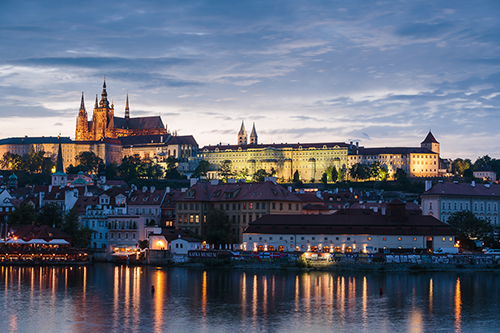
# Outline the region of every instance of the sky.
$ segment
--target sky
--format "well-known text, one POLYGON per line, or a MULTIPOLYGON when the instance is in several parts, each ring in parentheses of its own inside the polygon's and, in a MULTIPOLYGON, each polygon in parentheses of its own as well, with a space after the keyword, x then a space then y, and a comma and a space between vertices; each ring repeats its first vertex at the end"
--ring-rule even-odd
POLYGON ((235 144, 242 120, 249 134, 254 123, 261 143, 356 142, 365 147, 418 147, 430 129, 441 145, 441 158, 475 158, 486 155, 500 159, 500 1, 435 1, 315 1, 274 0, 256 1, 132 1, 112 0, 102 1, 0 0, 0 138, 26 136, 75 136, 75 127, 82 91, 87 111, 91 117, 96 94, 101 94, 104 76, 107 86, 108 98, 114 102, 116 116, 123 117, 127 92, 129 96, 131 117, 160 115, 170 131, 176 131, 178 135, 193 135, 200 146, 220 144, 235 144))

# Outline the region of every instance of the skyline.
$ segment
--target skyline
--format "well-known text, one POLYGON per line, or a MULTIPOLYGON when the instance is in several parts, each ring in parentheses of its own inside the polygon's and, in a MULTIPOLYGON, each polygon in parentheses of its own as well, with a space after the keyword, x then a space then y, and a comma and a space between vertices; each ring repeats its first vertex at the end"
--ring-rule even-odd
POLYGON ((131 117, 160 115, 170 130, 182 135, 193 135, 200 145, 234 144, 243 119, 248 133, 254 121, 260 143, 327 142, 357 142, 364 147, 409 146, 419 147, 430 129, 441 144, 441 156, 445 158, 476 158, 487 154, 498 159, 498 132, 500 96, 499 22, 500 4, 494 1, 465 2, 393 1, 358 4, 344 1, 334 3, 289 1, 235 3, 228 1, 169 2, 169 6, 153 1, 142 3, 140 8, 116 1, 88 2, 84 8, 81 4, 53 1, 5 1, 0 3, 0 42, 7 47, 0 48, 0 138, 27 136, 74 136, 81 95, 84 91, 86 111, 91 115, 96 94, 100 94, 105 76, 109 98, 115 104, 115 116, 123 117, 128 90, 131 117))

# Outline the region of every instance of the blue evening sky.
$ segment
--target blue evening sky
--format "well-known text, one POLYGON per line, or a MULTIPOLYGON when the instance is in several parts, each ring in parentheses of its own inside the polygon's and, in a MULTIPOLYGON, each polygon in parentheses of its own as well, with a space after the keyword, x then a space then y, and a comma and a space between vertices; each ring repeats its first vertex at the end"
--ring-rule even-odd
POLYGON ((109 98, 114 101, 115 115, 123 117, 127 90, 130 98, 131 116, 160 115, 170 130, 182 135, 194 135, 199 145, 236 143, 236 135, 243 119, 249 133, 255 121, 260 143, 358 141, 365 147, 401 146, 418 146, 430 129, 441 144, 442 158, 466 157, 473 159, 486 154, 499 159, 500 123, 500 1, 417 1, 280 1, 50 1, 0 0, 0 137, 23 136, 55 136, 59 133, 73 138, 81 95, 84 91, 87 111, 91 114, 96 94, 100 94, 104 75, 107 82, 109 98))

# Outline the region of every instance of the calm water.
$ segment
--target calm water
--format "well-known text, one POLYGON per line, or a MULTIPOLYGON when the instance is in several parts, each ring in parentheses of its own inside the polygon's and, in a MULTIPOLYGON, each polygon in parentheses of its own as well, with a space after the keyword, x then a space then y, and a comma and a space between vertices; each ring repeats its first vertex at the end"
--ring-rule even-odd
POLYGON ((318 272, 304 273, 273 271, 251 272, 181 268, 132 267, 97 264, 89 267, 0 267, 0 314, 1 332, 242 332, 496 332, 500 331, 500 274, 492 273, 341 273, 328 273, 318 272), (151 293, 151 284, 155 285, 155 294, 151 293), (383 288, 384 294, 379 296, 379 288, 383 288))

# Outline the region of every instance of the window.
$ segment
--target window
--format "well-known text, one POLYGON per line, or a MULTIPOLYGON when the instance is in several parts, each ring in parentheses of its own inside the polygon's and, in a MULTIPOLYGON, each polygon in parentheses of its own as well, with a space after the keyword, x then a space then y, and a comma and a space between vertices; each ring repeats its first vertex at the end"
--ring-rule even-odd
POLYGON ((386 237, 383 237, 383 241, 386 241, 387 240, 386 237))
POLYGON ((273 201, 272 206, 273 211, 275 208, 276 210, 276 205, 273 201))
POLYGON ((272 240, 274 238, 270 237, 269 236, 269 240, 272 240))
POLYGON ((290 202, 288 205, 288 210, 292 210, 292 205, 290 202))
POLYGON ((247 238, 250 240, 252 240, 252 237, 247 238))
POLYGON ((253 204, 251 201, 249 204, 249 209, 252 210, 253 208, 253 204))
POLYGON ((449 241, 452 242, 453 238, 451 237, 449 237, 449 241))
POLYGON ((280 210, 283 210, 283 203, 280 203, 280 210))
POLYGON ((304 237, 301 237, 301 240, 304 240, 304 237))
POLYGON ((315 240, 315 237, 312 237, 312 240, 315 240))
POLYGON ((336 240, 339 240, 339 237, 336 237, 336 240))
POLYGON ((400 237, 398 237, 398 241, 402 241, 402 238, 400 237))
POLYGON ((368 241, 372 241, 370 240, 373 238, 369 237, 367 239, 368 241))
POLYGON ((445 237, 444 238, 443 236, 442 241, 445 242, 445 237))
POLYGON ((417 241, 417 238, 415 237, 414 236, 413 241, 417 241))
POLYGON ((260 205, 257 201, 256 205, 256 209, 261 209, 259 207, 260 205))
POLYGON ((350 237, 347 237, 347 240, 350 240, 350 237))
POLYGON ((324 240, 328 240, 328 237, 324 237, 324 240))
POLYGON ((262 209, 266 209, 266 204, 264 201, 262 204, 262 209))

